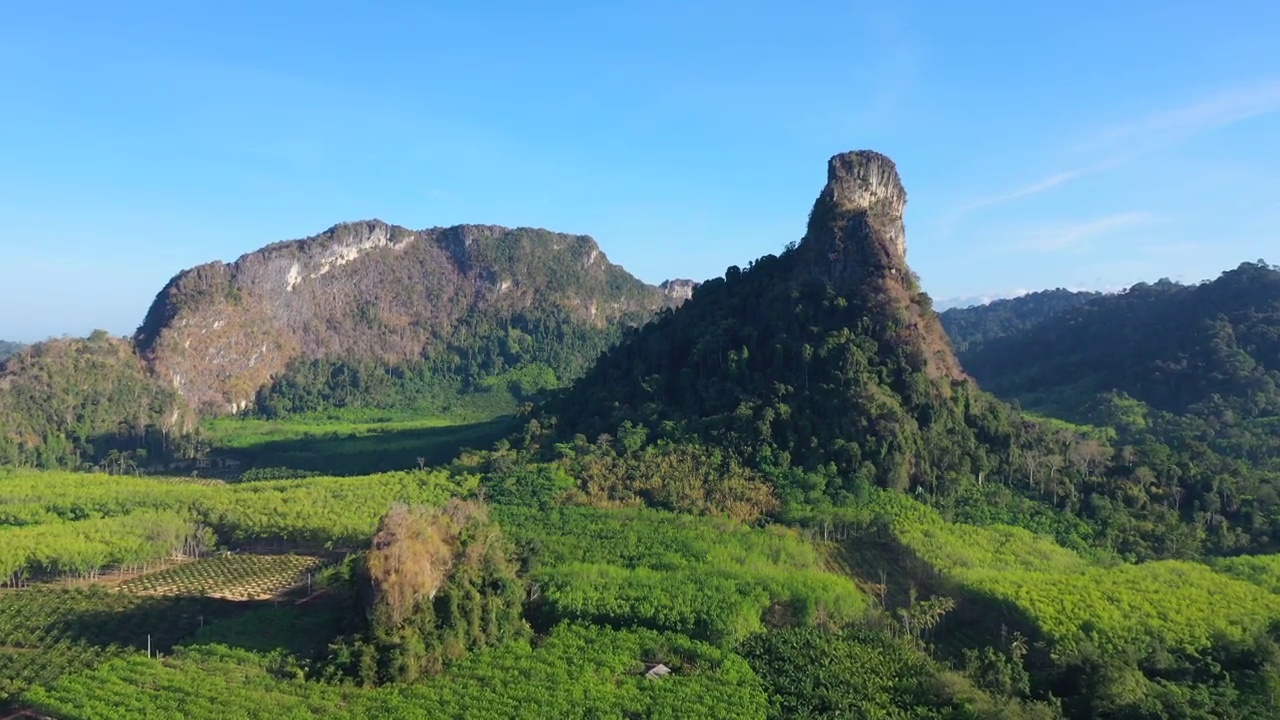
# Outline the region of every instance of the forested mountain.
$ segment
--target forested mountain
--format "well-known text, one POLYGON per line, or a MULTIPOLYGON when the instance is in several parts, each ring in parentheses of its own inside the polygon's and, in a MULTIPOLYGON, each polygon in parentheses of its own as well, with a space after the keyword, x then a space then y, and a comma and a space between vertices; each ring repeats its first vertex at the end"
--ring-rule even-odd
POLYGON ((497 373, 525 363, 544 363, 561 377, 575 377, 615 338, 619 326, 643 323, 659 308, 677 305, 688 291, 686 283, 671 283, 667 289, 647 285, 608 261, 592 238, 531 229, 473 225, 413 231, 374 220, 338 225, 315 237, 274 244, 229 264, 209 263, 177 275, 160 293, 135 336, 137 346, 154 374, 177 389, 189 404, 205 412, 234 412, 252 405, 257 390, 297 360, 335 359, 393 364, 431 360, 467 377, 497 373))
POLYGON ((1280 270, 1261 262, 1245 263, 1211 281, 1189 286, 1165 280, 1135 285, 1124 292, 1085 298, 1051 293, 1010 301, 998 307, 969 309, 943 319, 968 344, 960 360, 983 388, 1041 414, 1098 427, 1120 451, 1114 462, 1135 468, 1128 504, 1161 498, 1221 550, 1275 546, 1275 512, 1280 509, 1280 445, 1274 430, 1280 419, 1280 270))
POLYGON ((0 340, 0 362, 11 356, 23 347, 23 344, 0 340))
POLYGON ((828 181, 811 212, 807 234, 779 256, 770 255, 699 286, 688 303, 628 336, 552 407, 559 438, 634 435, 637 426, 651 439, 691 435, 729 451, 752 467, 776 473, 783 493, 837 501, 873 484, 899 489, 954 487, 963 478, 1013 473, 1009 452, 1016 432, 1007 408, 975 392, 960 369, 937 317, 907 265, 903 217, 906 195, 891 159, 866 151, 838 155, 829 160, 828 181), (801 480, 788 473, 801 471, 821 474, 801 480))
MULTIPOLYGON (((1216 452, 1201 435, 1117 431, 1120 421, 1106 420, 1099 429, 1027 416, 982 390, 964 372, 906 261, 902 219, 905 194, 889 159, 861 151, 834 157, 803 241, 698 287, 688 303, 629 334, 582 379, 546 406, 525 435, 529 446, 564 459, 583 492, 605 501, 628 502, 637 499, 675 509, 753 517, 852 503, 874 485, 911 492, 962 518, 992 518, 1054 532, 1060 541, 1076 547, 1095 545, 1130 558, 1182 557, 1271 546, 1280 527, 1280 475, 1246 467, 1239 455, 1216 452)), ((1144 334, 1134 312, 1127 330, 1076 352, 1117 353, 1144 334)), ((1115 298, 1096 298, 1058 317, 1061 326, 1107 302, 1131 302, 1142 288, 1115 298)), ((1019 351, 1006 351, 1005 366, 1020 365, 1019 351)), ((1121 402, 1105 406, 1111 415, 1133 409, 1121 402)), ((1128 356, 1098 367, 1123 367, 1128 356)), ((1133 422, 1164 422, 1144 415, 1133 422)))
POLYGON ((1047 319, 1099 297, 1103 293, 1084 291, 1074 291, 1059 289, 1039 291, 1013 298, 995 300, 989 303, 961 308, 952 308, 940 313, 940 319, 957 353, 963 362, 966 352, 971 348, 976 348, 993 339, 1020 332, 1047 319))
POLYGON ((38 343, 17 353, 0 366, 0 465, 33 464, 49 467, 79 467, 83 461, 123 462, 122 453, 131 452, 133 464, 146 460, 135 451, 168 452, 184 430, 186 417, 174 392, 151 378, 129 342, 98 330, 86 339, 60 339, 38 343))
POLYGON ((1240 265, 1211 282, 1188 286, 1166 280, 1135 285, 1122 293, 1094 298, 1056 312, 1042 312, 1027 302, 1005 314, 995 310, 951 323, 948 328, 974 337, 961 361, 987 390, 1062 412, 1081 414, 1100 392, 1119 391, 1161 410, 1177 413, 1220 413, 1226 409, 1243 419, 1280 413, 1280 396, 1275 387, 1280 378, 1280 269, 1259 262, 1240 265), (1011 326, 1017 329, 1012 332, 996 329, 1011 326))

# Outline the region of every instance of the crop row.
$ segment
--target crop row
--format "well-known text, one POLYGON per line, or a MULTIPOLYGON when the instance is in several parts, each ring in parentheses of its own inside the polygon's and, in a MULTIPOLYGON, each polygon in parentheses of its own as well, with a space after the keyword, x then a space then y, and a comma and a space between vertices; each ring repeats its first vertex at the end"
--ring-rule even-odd
POLYGON ((402 472, 355 478, 324 477, 215 486, 203 486, 160 479, 0 470, 0 584, 21 585, 35 578, 67 576, 92 577, 109 568, 136 566, 175 556, 197 556, 215 545, 233 548, 269 544, 291 547, 358 546, 367 542, 383 512, 396 503, 434 505, 477 485, 474 476, 452 476, 444 472, 402 472))
POLYGON ((34 682, 48 682, 65 672, 85 669, 104 659, 132 652, 144 652, 148 646, 157 651, 165 650, 206 624, 243 611, 237 604, 205 599, 148 598, 113 592, 97 587, 82 589, 34 588, 0 591, 0 701, 34 682))
POLYGON ((266 555, 228 554, 211 557, 159 571, 130 580, 120 585, 121 591, 146 594, 243 598, 269 597, 300 584, 308 573, 315 570, 321 563, 318 558, 298 555, 266 555))

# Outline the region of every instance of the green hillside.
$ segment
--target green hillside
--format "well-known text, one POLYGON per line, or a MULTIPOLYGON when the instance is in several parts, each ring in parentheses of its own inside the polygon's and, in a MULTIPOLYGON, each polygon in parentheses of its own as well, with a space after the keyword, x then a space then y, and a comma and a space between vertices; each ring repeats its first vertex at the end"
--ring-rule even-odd
POLYGON ((152 379, 128 342, 99 331, 84 339, 52 340, 34 345, 0 365, 0 464, 77 468, 96 465, 106 470, 145 463, 148 455, 182 454, 181 437, 188 421, 175 392, 152 379))
MULTIPOLYGON (((1166 281, 1137 285, 1121 293, 1088 298, 1057 298, 1069 306, 1051 308, 1053 297, 1031 295, 996 306, 966 310, 944 322, 968 343, 959 360, 983 388, 1037 413, 1099 428, 1098 438, 1116 451, 1110 467, 1127 467, 1130 482, 1114 500, 1130 506, 1153 502, 1167 506, 1204 534, 1208 547, 1220 550, 1276 547, 1280 493, 1280 450, 1275 431, 1280 412, 1278 353, 1280 333, 1280 271, 1262 263, 1245 263, 1210 282, 1189 286, 1166 281)), ((1068 493, 1089 492, 1076 485, 1068 493)))
POLYGON ((971 349, 975 350, 996 339, 1016 334, 1066 311, 1084 304, 1102 295, 1096 292, 1074 291, 1059 288, 1029 293, 1015 298, 996 300, 985 304, 962 308, 950 308, 940 313, 939 317, 957 354, 963 359, 971 349))
POLYGON ((1053 292, 968 315, 960 359, 905 260, 905 191, 889 158, 863 150, 834 156, 802 241, 695 288, 690 299, 641 326, 568 297, 579 289, 632 295, 585 241, 490 228, 418 233, 372 224, 269 248, 234 266, 210 266, 181 276, 165 293, 135 346, 106 336, 36 345, 6 363, 0 410, 10 413, 9 466, 0 468, 0 711, 69 719, 262 717, 868 718, 876 720, 1280 717, 1280 565, 1271 551, 1280 516, 1267 433, 1272 269, 1249 265, 1197 289, 1166 284, 1088 299, 1053 292), (446 262, 492 303, 457 316, 432 304, 431 329, 406 324, 404 270, 425 258, 446 262), (368 274, 377 274, 360 326, 302 287, 313 280, 340 296, 368 274), (498 274, 469 275, 473 261, 489 269, 533 265, 529 276, 565 292, 547 300, 498 274), (1167 336, 1121 342, 1122 316, 1142 316, 1167 336), (1218 314, 1180 330, 1168 308, 1218 314), (1039 337, 1020 362, 985 354, 1039 337), (1123 385, 1130 363, 1160 382, 1123 385), (339 338, 314 335, 316 318, 342 329, 339 338), (374 352, 379 341, 413 352, 374 352), (197 397, 210 415, 186 414, 197 397))

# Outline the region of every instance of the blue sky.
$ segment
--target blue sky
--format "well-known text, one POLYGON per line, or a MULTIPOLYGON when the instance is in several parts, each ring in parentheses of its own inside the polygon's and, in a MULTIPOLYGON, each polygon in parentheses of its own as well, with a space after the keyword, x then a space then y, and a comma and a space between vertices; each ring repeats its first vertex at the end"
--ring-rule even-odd
POLYGON ((27 340, 100 328, 129 334, 166 280, 182 268, 213 259, 229 260, 270 242, 314 234, 339 221, 374 217, 415 228, 468 222, 535 226, 595 236, 612 260, 652 283, 674 276, 706 278, 798 239, 832 153, 869 147, 895 158, 908 190, 908 258, 936 300, 1059 286, 1108 288, 1165 277, 1195 281, 1255 258, 1280 263, 1280 4, 1272 2, 790 2, 492 2, 347 4, 312 2, 20 3, 6 9, 0 39, 0 338, 27 340))

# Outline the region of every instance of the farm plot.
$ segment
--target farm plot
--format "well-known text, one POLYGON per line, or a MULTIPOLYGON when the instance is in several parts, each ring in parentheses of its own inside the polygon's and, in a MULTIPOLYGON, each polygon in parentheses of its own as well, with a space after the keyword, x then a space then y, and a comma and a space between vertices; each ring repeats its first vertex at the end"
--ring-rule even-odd
POLYGON ((30 686, 51 682, 67 672, 87 670, 104 660, 132 653, 142 654, 150 646, 154 652, 167 652, 176 642, 219 620, 243 614, 245 604, 205 598, 168 598, 132 596, 96 587, 81 589, 36 587, 25 589, 0 591, 0 707, 30 686))
POLYGON ((305 582, 308 573, 318 568, 324 562, 319 558, 293 554, 273 555, 232 554, 212 557, 183 564, 133 579, 121 584, 119 590, 136 594, 178 596, 200 596, 238 600, 268 599, 305 582))

